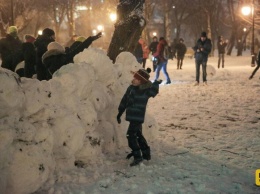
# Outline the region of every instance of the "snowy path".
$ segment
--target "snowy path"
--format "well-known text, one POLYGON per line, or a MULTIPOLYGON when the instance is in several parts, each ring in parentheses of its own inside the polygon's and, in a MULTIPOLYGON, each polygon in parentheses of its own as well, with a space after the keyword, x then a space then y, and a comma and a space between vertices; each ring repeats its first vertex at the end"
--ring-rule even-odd
MULTIPOLYGON (((173 83, 169 85, 161 85, 160 94, 149 102, 148 112, 155 117, 159 125, 158 139, 149 142, 152 150, 152 161, 146 162, 137 167, 128 167, 129 161, 125 160, 127 144, 125 150, 119 150, 118 156, 111 156, 104 168, 96 169, 89 168, 87 173, 82 169, 68 175, 64 175, 64 179, 59 181, 53 188, 49 189, 48 193, 110 194, 114 193, 121 194, 185 194, 189 193, 210 194, 226 193, 243 194, 255 194, 260 193, 260 187, 255 186, 255 170, 260 168, 260 80, 258 79, 260 72, 258 72, 253 80, 249 81, 248 78, 253 69, 248 65, 249 57, 226 57, 226 68, 219 70, 209 67, 213 75, 208 75, 208 86, 193 86, 195 72, 193 60, 186 59, 182 70, 175 70, 175 61, 170 61, 168 68, 173 83)), ((209 64, 216 67, 216 58, 210 58, 209 64)), ((148 66, 152 65, 148 61, 148 66)))

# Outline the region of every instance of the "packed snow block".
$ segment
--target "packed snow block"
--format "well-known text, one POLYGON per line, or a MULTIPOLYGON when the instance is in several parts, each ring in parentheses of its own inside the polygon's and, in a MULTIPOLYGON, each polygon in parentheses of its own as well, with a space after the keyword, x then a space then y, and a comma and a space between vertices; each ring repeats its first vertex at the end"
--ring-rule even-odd
POLYGON ((110 76, 115 74, 112 61, 109 58, 104 51, 96 48, 88 48, 74 57, 74 62, 76 63, 80 63, 84 62, 85 63, 87 67, 91 66, 94 68, 95 72, 96 79, 97 79, 101 82, 107 86, 112 84, 114 80, 113 76, 110 76))
MULTIPOLYGON (((0 165, 4 167, 0 169, 1 171, 0 185, 3 185, 4 192, 0 193, 12 194, 21 193, 30 193, 36 191, 48 178, 53 172, 55 167, 55 163, 52 158, 53 141, 52 134, 47 128, 41 129, 36 128, 34 125, 24 118, 21 118, 8 124, 11 127, 1 130, 0 131, 1 140, 0 147, 1 156, 0 165)), ((6 120, 2 119, 0 122, 9 122, 6 120)))
POLYGON ((101 136, 97 131, 90 131, 84 135, 84 143, 82 147, 75 155, 75 162, 77 161, 81 161, 84 165, 84 167, 88 167, 90 166, 94 167, 101 166, 103 163, 104 158, 103 155, 102 148, 101 144, 103 144, 101 136))
POLYGON ((53 173, 55 167, 55 163, 52 158, 50 150, 46 150, 46 146, 43 145, 49 142, 43 142, 39 145, 34 142, 25 142, 21 140, 16 140, 13 145, 14 151, 12 155, 12 160, 9 165, 8 170, 8 177, 7 181, 6 194, 24 194, 31 193, 35 191, 48 179, 49 175, 53 173))
POLYGON ((212 77, 216 75, 216 71, 215 67, 211 65, 207 65, 207 75, 208 77, 212 77))
POLYGON ((12 154, 13 150, 11 145, 12 145, 13 140, 14 136, 13 131, 9 128, 5 127, 4 129, 3 127, 4 125, 1 121, 0 126, 1 126, 0 133, 0 140, 1 138, 0 145, 0 193, 6 193, 7 185, 8 181, 7 180, 9 176, 9 170, 8 166, 9 164, 12 160, 12 154))
POLYGON ((1 106, 0 113, 0 118, 2 118, 9 115, 10 114, 18 111, 24 107, 25 98, 23 90, 21 86, 21 81, 18 75, 8 70, 1 68, 0 69, 0 84, 1 82, 0 86, 0 108, 1 106))
POLYGON ((76 115, 79 120, 81 120, 82 123, 84 127, 86 132, 87 132, 92 129, 93 130, 94 130, 97 124, 97 119, 98 121, 96 109, 94 107, 93 103, 92 103, 88 100, 84 100, 86 101, 81 101, 81 103, 78 107, 77 112, 76 110, 76 115))
POLYGON ((22 79, 22 86, 25 97, 25 111, 23 112, 24 116, 28 116, 36 114, 44 109, 45 105, 48 104, 48 101, 51 94, 50 93, 50 84, 46 81, 40 81, 36 79, 29 79, 26 78, 22 79))
POLYGON ((109 106, 113 101, 111 94, 109 92, 108 88, 106 87, 102 84, 100 82, 96 82, 94 87, 91 92, 89 96, 90 101, 92 102, 97 112, 101 112, 109 106))
POLYGON ((115 154, 116 150, 122 146, 127 144, 127 141, 123 141, 123 143, 122 144, 122 140, 126 140, 126 136, 125 132, 127 132, 123 129, 117 130, 117 128, 115 128, 115 124, 116 120, 113 116, 111 119, 107 120, 103 119, 104 117, 102 118, 100 124, 97 128, 97 132, 100 134, 102 145, 101 143, 102 148, 102 152, 105 153, 115 154), (114 123, 111 122, 115 121, 114 122, 114 123))
MULTIPOLYGON (((95 73, 93 68, 87 64, 79 63, 81 64, 69 64, 62 67, 57 71, 54 73, 53 78, 54 79, 50 80, 51 86, 55 83, 52 82, 58 81, 59 82, 61 86, 59 89, 62 94, 66 94, 68 95, 74 93, 83 98, 85 97, 90 93, 94 83, 95 83, 96 79, 95 73)), ((55 89, 57 88, 53 87, 51 87, 55 89)))
POLYGON ((124 66, 128 66, 128 65, 130 66, 137 67, 141 65, 137 62, 136 58, 132 53, 124 51, 125 52, 122 52, 117 56, 116 61, 115 63, 119 63, 123 65, 124 66))
POLYGON ((55 141, 54 144, 54 150, 53 150, 55 157, 60 158, 69 158, 74 156, 75 152, 79 150, 83 145, 84 138, 85 136, 85 132, 84 127, 78 118, 74 115, 67 115, 67 116, 59 118, 55 118, 52 123, 51 130, 52 128, 55 141))
POLYGON ((148 113, 146 113, 145 117, 145 121, 143 125, 143 131, 144 135, 147 140, 148 141, 152 141, 156 139, 157 139, 157 138, 159 134, 158 129, 158 127, 159 129, 158 124, 154 117, 153 117, 148 113))

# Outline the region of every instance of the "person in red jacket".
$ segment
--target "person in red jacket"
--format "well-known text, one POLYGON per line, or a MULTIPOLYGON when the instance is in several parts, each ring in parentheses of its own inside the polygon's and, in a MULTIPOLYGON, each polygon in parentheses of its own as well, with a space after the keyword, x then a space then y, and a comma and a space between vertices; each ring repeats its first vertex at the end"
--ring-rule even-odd
POLYGON ((157 64, 155 80, 157 80, 159 77, 161 68, 166 78, 166 84, 170 84, 171 82, 170 78, 168 74, 167 69, 168 57, 164 55, 164 49, 168 49, 168 44, 164 37, 160 37, 159 41, 159 45, 158 43, 156 51, 153 55, 154 57, 158 59, 158 64, 157 64))

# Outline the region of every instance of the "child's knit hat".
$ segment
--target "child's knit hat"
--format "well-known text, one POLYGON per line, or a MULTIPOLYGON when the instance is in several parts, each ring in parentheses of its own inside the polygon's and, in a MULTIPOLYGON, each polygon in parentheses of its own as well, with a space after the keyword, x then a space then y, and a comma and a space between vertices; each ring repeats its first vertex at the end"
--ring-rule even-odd
POLYGON ((143 84, 148 82, 150 77, 149 72, 150 74, 151 70, 152 69, 148 68, 146 70, 144 69, 140 69, 136 72, 132 73, 134 74, 134 78, 140 80, 142 84, 143 84))
POLYGON ((18 30, 16 26, 9 26, 8 30, 7 31, 8 34, 16 33, 17 35, 18 31, 18 30))

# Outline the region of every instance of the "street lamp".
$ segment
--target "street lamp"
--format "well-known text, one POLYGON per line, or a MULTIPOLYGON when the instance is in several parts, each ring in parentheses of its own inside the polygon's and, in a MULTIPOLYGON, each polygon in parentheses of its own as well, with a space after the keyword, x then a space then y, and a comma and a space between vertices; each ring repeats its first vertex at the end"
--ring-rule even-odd
POLYGON ((114 13, 112 13, 108 16, 110 16, 110 20, 113 22, 116 21, 117 17, 118 16, 114 13))
POLYGON ((252 18, 252 35, 251 50, 251 55, 252 57, 251 62, 251 66, 254 67, 255 65, 255 59, 254 44, 254 38, 255 40, 254 35, 255 20, 254 5, 254 0, 252 0, 252 4, 253 5, 249 6, 242 7, 242 11, 241 9, 243 15, 249 15, 251 12, 252 18))

